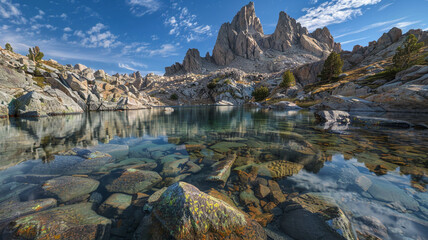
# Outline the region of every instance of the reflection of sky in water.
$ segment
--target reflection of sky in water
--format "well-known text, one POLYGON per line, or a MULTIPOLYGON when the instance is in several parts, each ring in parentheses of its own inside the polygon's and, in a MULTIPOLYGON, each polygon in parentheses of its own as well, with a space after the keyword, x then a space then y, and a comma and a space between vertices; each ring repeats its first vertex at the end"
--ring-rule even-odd
POLYGON ((319 192, 328 197, 333 198, 336 202, 351 218, 355 226, 358 228, 359 222, 355 220, 362 216, 371 216, 380 220, 388 230, 389 236, 393 239, 400 239, 404 236, 410 237, 416 239, 424 239, 420 236, 428 236, 428 222, 422 219, 424 217, 421 212, 423 208, 427 209, 428 199, 428 192, 423 193, 417 192, 411 188, 409 183, 410 176, 400 175, 398 171, 388 173, 388 175, 381 176, 377 176, 367 170, 362 162, 361 164, 354 159, 345 161, 342 155, 334 155, 331 162, 326 162, 324 166, 318 174, 310 173, 304 170, 298 174, 282 181, 289 191, 310 192, 319 192), (391 202, 387 202, 374 198, 370 193, 370 188, 366 191, 360 187, 357 183, 359 179, 370 179, 361 185, 366 188, 369 186, 381 185, 383 192, 378 193, 392 194, 386 198, 391 200, 391 202), (411 208, 418 207, 415 211, 405 209, 406 204, 411 208), (418 200, 415 204, 414 199, 418 200))
MULTIPOLYGON (((388 236, 394 239, 402 239, 404 235, 418 240, 417 236, 428 236, 428 193, 419 193, 410 185, 410 181, 416 179, 425 189, 426 177, 421 181, 420 176, 426 176, 427 147, 428 137, 423 131, 395 129, 369 129, 353 127, 346 129, 340 134, 325 131, 313 124, 313 114, 309 112, 283 111, 269 111, 262 109, 245 109, 233 107, 207 107, 195 108, 185 107, 168 114, 158 109, 123 112, 106 112, 50 118, 34 119, 12 119, 8 122, 0 122, 0 170, 7 169, 0 174, 0 201, 7 198, 14 191, 26 191, 26 185, 12 182, 14 176, 31 173, 31 168, 37 165, 43 166, 42 161, 26 161, 30 159, 41 159, 47 162, 52 161, 57 153, 76 147, 91 148, 119 145, 127 145, 130 150, 124 158, 100 167, 109 170, 138 163, 137 150, 143 145, 165 145, 169 150, 163 152, 169 158, 187 157, 200 158, 197 153, 186 150, 185 144, 202 144, 205 148, 200 152, 210 160, 202 163, 203 170, 210 171, 214 152, 211 147, 218 142, 237 141, 248 145, 252 151, 240 151, 243 157, 260 154, 258 161, 268 161, 268 156, 272 154, 271 160, 293 160, 293 156, 284 146, 291 139, 297 140, 296 144, 307 141, 323 154, 323 160, 319 161, 314 158, 301 158, 301 162, 310 172, 303 170, 298 174, 281 181, 288 192, 320 192, 333 198, 350 217, 358 229, 360 216, 374 216, 388 228, 388 236), (371 164, 373 169, 378 165, 385 165, 388 169, 387 175, 376 176, 366 168, 371 164), (395 164, 380 159, 385 156, 400 156, 405 164, 401 169, 395 164), (345 161, 342 155, 335 153, 342 153, 349 158, 359 158, 345 161), (396 202, 385 202, 385 197, 391 197, 396 202), (377 186, 375 193, 370 191, 370 186, 377 186), (333 154, 332 161, 322 162, 333 154), (102 146, 102 142, 111 144, 102 146)), ((140 149, 145 159, 159 157, 159 151, 150 152, 144 149, 140 149)))

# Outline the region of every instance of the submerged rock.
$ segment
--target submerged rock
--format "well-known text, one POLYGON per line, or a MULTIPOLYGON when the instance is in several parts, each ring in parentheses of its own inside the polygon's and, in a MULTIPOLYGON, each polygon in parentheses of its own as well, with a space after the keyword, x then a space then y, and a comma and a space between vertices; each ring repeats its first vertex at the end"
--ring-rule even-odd
POLYGON ((49 210, 19 218, 8 225, 3 234, 4 239, 106 239, 109 235, 111 221, 108 219, 98 215, 91 209, 92 203, 82 203, 80 204, 70 205, 49 210))
POLYGON ((45 195, 52 197, 58 198, 62 202, 67 202, 74 199, 84 196, 96 190, 99 186, 99 182, 95 180, 88 178, 77 177, 67 176, 56 178, 49 180, 43 184, 43 188, 45 192, 45 195))
POLYGON ((141 170, 134 169, 130 168, 118 174, 118 176, 113 176, 117 174, 112 174, 107 181, 105 188, 110 192, 114 192, 131 194, 135 194, 139 192, 144 192, 148 190, 156 184, 160 182, 162 178, 157 172, 141 170))
POLYGON ((275 161, 271 161, 258 165, 259 168, 258 175, 267 177, 276 178, 282 178, 287 176, 291 176, 298 173, 303 169, 303 165, 296 163, 290 162, 283 160, 279 160, 275 161))
POLYGON ((213 171, 213 173, 206 179, 209 181, 218 182, 224 185, 227 181, 230 175, 231 171, 231 169, 236 159, 236 156, 237 155, 233 154, 228 156, 225 160, 221 161, 218 162, 212 165, 213 171))
POLYGON ((348 219, 341 209, 336 206, 320 195, 313 193, 308 193, 292 199, 292 201, 285 207, 285 212, 281 218, 280 221, 281 230, 294 239, 340 239, 357 240, 356 236, 352 226, 348 219))
POLYGON ((130 195, 115 193, 110 196, 106 201, 104 201, 98 209, 98 213, 99 213, 103 216, 111 218, 122 215, 128 208, 131 204, 132 200, 132 196, 130 195))
POLYGON ((152 214, 154 220, 161 227, 157 228, 153 227, 153 239, 165 239, 171 236, 177 239, 189 240, 200 239, 267 239, 266 235, 262 227, 256 222, 225 202, 202 192, 192 185, 183 182, 179 182, 169 187, 162 195, 154 207, 152 214))
POLYGON ((17 218, 23 216, 56 207, 57 201, 51 197, 47 199, 41 199, 23 202, 17 202, 13 201, 0 204, 0 223, 9 221, 17 218))

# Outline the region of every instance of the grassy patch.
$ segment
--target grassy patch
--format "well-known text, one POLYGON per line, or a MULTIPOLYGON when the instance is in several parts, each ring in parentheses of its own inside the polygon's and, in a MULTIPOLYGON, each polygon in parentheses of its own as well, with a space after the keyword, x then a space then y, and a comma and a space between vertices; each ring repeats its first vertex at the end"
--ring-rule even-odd
POLYGON ((44 77, 33 77, 34 84, 35 84, 40 87, 43 88, 46 86, 50 85, 46 82, 44 77))
POLYGON ((304 108, 308 108, 317 104, 321 103, 323 101, 321 100, 305 100, 301 101, 297 101, 294 103, 300 107, 304 108))

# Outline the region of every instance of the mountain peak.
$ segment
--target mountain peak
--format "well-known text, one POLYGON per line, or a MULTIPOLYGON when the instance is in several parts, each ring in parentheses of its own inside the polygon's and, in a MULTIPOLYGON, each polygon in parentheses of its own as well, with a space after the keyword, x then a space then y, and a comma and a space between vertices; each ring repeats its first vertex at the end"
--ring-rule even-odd
POLYGON ((256 16, 254 4, 255 3, 251 2, 249 4, 241 8, 241 9, 234 18, 231 24, 232 28, 238 33, 242 31, 244 32, 248 32, 252 34, 257 33, 263 34, 263 28, 261 24, 260 19, 256 16))

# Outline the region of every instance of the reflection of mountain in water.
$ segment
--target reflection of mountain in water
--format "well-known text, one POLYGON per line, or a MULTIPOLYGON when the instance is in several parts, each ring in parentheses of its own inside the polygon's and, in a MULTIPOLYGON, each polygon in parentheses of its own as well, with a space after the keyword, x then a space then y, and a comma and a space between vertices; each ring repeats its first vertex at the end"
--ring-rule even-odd
POLYGON ((217 138, 242 136, 251 128, 251 134, 259 134, 267 131, 274 126, 268 124, 276 124, 275 121, 269 121, 269 113, 254 111, 239 111, 232 107, 220 107, 216 108, 208 107, 206 108, 185 108, 170 114, 166 114, 160 109, 119 112, 103 112, 78 115, 63 116, 34 119, 13 119, 0 121, 0 150, 0 168, 4 168, 29 159, 40 159, 47 160, 51 159, 53 154, 70 149, 77 146, 82 147, 96 145, 100 142, 107 143, 116 136, 121 138, 130 137, 141 137, 147 135, 155 137, 160 136, 177 136, 190 139, 197 135, 205 136, 209 133, 218 133, 217 138))

